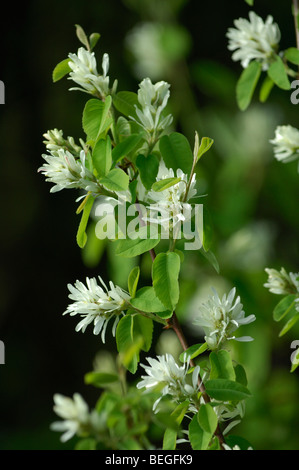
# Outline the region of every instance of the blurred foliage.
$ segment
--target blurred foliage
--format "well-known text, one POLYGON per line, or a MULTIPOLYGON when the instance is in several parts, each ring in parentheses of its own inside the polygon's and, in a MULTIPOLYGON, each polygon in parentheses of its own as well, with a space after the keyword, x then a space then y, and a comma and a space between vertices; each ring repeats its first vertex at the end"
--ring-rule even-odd
MULTIPOLYGON (((236 432, 251 442, 255 449, 299 449, 298 369, 290 375, 290 343, 299 337, 299 327, 294 328, 282 338, 278 338, 279 326, 273 321, 272 312, 278 300, 262 286, 266 279, 264 268, 268 266, 295 272, 299 270, 298 241, 299 229, 298 206, 299 187, 296 162, 284 165, 275 161, 269 141, 273 136, 276 125, 289 124, 298 127, 298 110, 290 101, 288 92, 276 89, 266 104, 259 103, 256 96, 246 112, 238 111, 235 98, 235 84, 240 72, 239 65, 232 62, 226 47, 225 33, 236 17, 247 16, 249 6, 244 2, 200 2, 200 15, 196 0, 138 0, 82 2, 78 0, 60 2, 52 0, 50 5, 33 0, 19 6, 19 13, 12 24, 1 17, 3 59, 0 78, 5 83, 6 103, 0 110, 0 124, 2 212, 0 286, 0 337, 6 345, 6 364, 0 368, 0 449, 61 449, 57 435, 48 430, 54 418, 52 410, 53 394, 57 392, 69 395, 79 391, 93 407, 98 397, 97 392, 84 384, 84 377, 101 346, 99 338, 87 332, 83 335, 75 332, 72 320, 61 315, 67 304, 66 283, 99 274, 126 288, 128 274, 132 267, 128 261, 113 255, 114 244, 96 240, 93 226, 89 227, 88 243, 81 254, 77 248, 75 238, 78 221, 73 193, 49 194, 49 187, 37 173, 43 151, 42 134, 53 127, 62 128, 67 136, 83 137, 77 118, 81 113, 86 97, 79 93, 69 93, 67 81, 52 85, 51 78, 53 67, 71 51, 75 52, 79 46, 74 39, 74 24, 81 23, 86 31, 101 31, 101 38, 96 50, 110 54, 110 76, 119 80, 119 89, 135 89, 142 76, 171 82, 171 110, 175 118, 174 127, 184 133, 193 145, 195 130, 214 139, 214 144, 208 155, 201 159, 196 172, 202 201, 208 208, 213 224, 213 249, 221 266, 219 276, 198 251, 186 255, 181 276, 181 296, 177 312, 191 342, 198 342, 199 331, 194 331, 190 321, 199 303, 206 299, 212 285, 223 292, 235 285, 248 314, 256 314, 257 321, 246 328, 246 333, 254 337, 254 343, 230 345, 235 357, 245 367, 253 397, 248 402, 245 417, 236 432)), ((282 46, 294 45, 293 21, 289 4, 261 0, 256 2, 255 11, 263 17, 270 13, 279 24, 282 34, 282 46)), ((176 355, 177 343, 171 332, 162 332, 156 328, 157 353, 169 352, 176 355)), ((148 282, 151 266, 150 255, 143 255, 141 261, 144 285, 148 282)), ((109 337, 108 348, 115 352, 114 340, 109 337)))

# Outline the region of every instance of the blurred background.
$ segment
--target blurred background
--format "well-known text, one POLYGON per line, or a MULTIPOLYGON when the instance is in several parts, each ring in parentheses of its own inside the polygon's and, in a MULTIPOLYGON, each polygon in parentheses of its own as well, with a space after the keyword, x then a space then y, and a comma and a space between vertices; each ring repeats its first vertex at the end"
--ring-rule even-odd
MULTIPOLYGON (((74 24, 81 24, 87 33, 100 32, 101 38, 95 50, 99 63, 104 52, 110 55, 110 80, 118 79, 118 89, 136 91, 140 80, 148 76, 154 81, 165 80, 171 83, 171 106, 176 130, 184 133, 193 145, 195 130, 215 140, 212 150, 202 158, 197 169, 200 194, 207 194, 203 200, 210 213, 213 226, 212 248, 219 262, 220 274, 197 252, 187 253, 181 276, 181 298, 177 311, 190 343, 199 342, 198 335, 190 325, 198 305, 205 300, 212 285, 222 293, 236 285, 247 315, 254 313, 258 319, 243 331, 256 339, 251 343, 229 345, 236 357, 245 367, 253 397, 247 401, 246 416, 234 432, 250 441, 255 449, 299 449, 299 369, 290 375, 291 342, 299 337, 298 327, 278 339, 281 326, 273 321, 272 311, 279 299, 262 286, 266 280, 265 267, 284 268, 288 271, 299 272, 298 242, 299 228, 298 206, 299 184, 296 162, 283 165, 274 159, 270 140, 277 125, 290 124, 299 128, 298 107, 291 104, 289 92, 274 89, 267 104, 260 104, 256 95, 247 112, 239 112, 235 98, 235 84, 241 72, 240 64, 232 62, 225 35, 235 18, 248 16, 250 7, 242 0, 203 2, 192 0, 101 0, 91 1, 67 0, 46 2, 29 0, 16 6, 11 2, 6 5, 5 15, 1 15, 1 53, 0 78, 5 84, 6 103, 0 107, 1 230, 0 299, 0 339, 5 343, 6 363, 0 366, 0 449, 50 449, 73 448, 72 442, 62 446, 58 434, 49 430, 49 424, 57 419, 52 410, 54 392, 70 395, 79 391, 91 406, 95 404, 99 392, 84 384, 83 375, 91 369, 96 354, 104 349, 99 337, 93 335, 91 329, 84 334, 75 332, 76 319, 62 315, 68 303, 66 283, 100 274, 105 279, 125 287, 131 263, 113 255, 113 244, 102 244, 94 238, 91 224, 88 244, 82 253, 77 246, 75 237, 79 220, 76 214, 76 193, 70 190, 50 195, 50 185, 37 170, 42 164, 41 154, 45 151, 42 134, 55 127, 78 139, 84 136, 81 126, 81 114, 88 95, 78 92, 69 92, 70 82, 65 79, 53 85, 51 77, 55 65, 80 46, 75 34, 74 24)), ((290 1, 256 0, 254 10, 262 17, 272 14, 282 32, 281 49, 296 45, 290 1)), ((174 335, 157 330, 158 350, 152 352, 170 351, 177 345, 174 335)), ((143 284, 149 283, 151 258, 145 254, 140 261, 143 268, 143 284)), ((115 342, 109 335, 107 348, 115 353, 115 342)))

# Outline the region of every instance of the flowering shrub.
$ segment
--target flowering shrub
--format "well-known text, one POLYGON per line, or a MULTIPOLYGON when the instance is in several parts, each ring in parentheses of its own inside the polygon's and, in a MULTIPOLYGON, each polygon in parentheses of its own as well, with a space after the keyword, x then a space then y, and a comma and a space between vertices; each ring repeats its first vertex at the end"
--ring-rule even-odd
MULTIPOLYGON (((230 430, 244 418, 246 401, 251 395, 244 367, 235 360, 229 348, 230 341, 251 342, 255 338, 235 332, 256 320, 254 313, 246 314, 235 287, 221 297, 216 291, 194 312, 193 325, 201 329, 204 342, 188 345, 176 313, 179 300, 184 255, 191 238, 201 242, 194 245, 217 269, 217 260, 207 241, 209 228, 205 219, 198 218, 196 166, 213 144, 213 138, 198 135, 195 129, 193 147, 183 134, 173 129, 173 118, 168 109, 171 85, 163 80, 153 84, 149 77, 142 80, 137 91, 118 91, 117 79, 110 88, 108 53, 103 54, 101 74, 93 50, 99 38, 97 32, 87 37, 83 29, 77 25, 77 36, 84 46, 57 65, 53 73, 54 82, 66 77, 80 86, 69 88, 91 95, 83 108, 82 123, 86 137, 77 146, 73 137, 64 138, 62 129, 49 130, 44 134, 47 153, 42 155, 45 162, 40 168, 53 193, 65 189, 79 189, 77 214, 82 214, 77 233, 77 245, 83 249, 87 241, 87 227, 94 207, 112 206, 112 220, 116 228, 111 242, 115 247, 115 256, 136 259, 136 264, 128 276, 127 291, 110 281, 106 286, 104 274, 68 285, 70 303, 63 314, 81 317, 75 330, 85 333, 89 324, 104 344, 108 328, 115 338, 118 355, 109 374, 99 367, 85 375, 85 382, 102 389, 97 403, 92 411, 78 392, 71 398, 56 394, 54 398, 54 411, 63 420, 52 424, 52 430, 63 432, 60 440, 65 441, 77 435, 77 449, 110 449, 131 450, 160 448, 174 450, 182 444, 194 450, 245 450, 253 448, 249 442, 236 436, 229 436, 230 430), (171 353, 146 358, 147 364, 141 363, 140 355, 151 354, 154 326, 158 328, 172 329, 180 342, 181 350, 178 361, 171 353), (142 256, 151 257, 151 285, 139 287, 142 265, 139 261, 142 256), (158 445, 152 437, 151 428, 158 427, 161 439, 158 445), (121 221, 117 216, 122 207, 129 208, 126 220, 121 221), (140 378, 141 368, 146 372, 140 378), (132 381, 126 380, 129 372, 132 381)), ((229 50, 233 51, 232 60, 239 61, 244 69, 237 84, 237 100, 241 110, 248 108, 262 71, 267 73, 261 89, 261 101, 266 101, 274 84, 285 91, 291 88, 289 78, 297 75, 290 65, 299 63, 299 51, 295 47, 279 52, 280 30, 270 15, 265 21, 251 11, 248 20, 240 19, 227 32, 229 50)), ((274 319, 279 321, 288 313, 293 313, 280 334, 287 332, 299 318, 299 274, 265 268, 269 278, 265 286, 273 293, 285 296, 274 311, 274 319)), ((281 126, 275 130, 274 151, 276 159, 286 162, 298 158, 299 141, 296 129, 290 126, 281 126)), ((96 236, 105 235, 102 223, 96 236)))

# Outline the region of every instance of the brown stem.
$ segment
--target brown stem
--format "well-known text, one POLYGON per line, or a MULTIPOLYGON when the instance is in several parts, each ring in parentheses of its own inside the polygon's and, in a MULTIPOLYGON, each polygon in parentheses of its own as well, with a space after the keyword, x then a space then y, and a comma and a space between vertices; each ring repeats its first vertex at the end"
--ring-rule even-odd
POLYGON ((297 49, 299 49, 299 32, 298 21, 299 21, 298 17, 299 11, 298 0, 293 0, 293 11, 295 26, 296 41, 297 49))
MULTIPOLYGON (((167 320, 168 324, 168 328, 172 328, 176 334, 184 351, 186 351, 189 347, 176 314, 174 310, 172 317, 167 320)), ((205 387, 202 381, 199 375, 198 383, 199 389, 206 404, 211 401, 209 396, 207 395, 205 387)), ((219 439, 220 447, 223 451, 223 443, 225 442, 218 423, 216 430, 214 434, 219 439)), ((149 252, 151 256, 152 261, 154 261, 156 257, 155 249, 151 249, 149 252)), ((191 367, 195 367, 195 364, 193 360, 190 360, 191 367)))

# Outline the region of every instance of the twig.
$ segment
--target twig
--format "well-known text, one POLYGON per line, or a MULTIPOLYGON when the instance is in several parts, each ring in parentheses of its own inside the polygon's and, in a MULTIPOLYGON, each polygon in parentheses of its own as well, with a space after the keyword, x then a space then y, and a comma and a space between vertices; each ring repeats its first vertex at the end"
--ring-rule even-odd
MULTIPOLYGON (((176 334, 184 351, 186 351, 189 347, 183 332, 175 311, 174 310, 172 317, 167 320, 169 330, 171 327, 176 334)), ((201 393, 205 403, 209 403, 211 401, 209 396, 207 395, 205 387, 199 375, 198 383, 201 393)), ((218 425, 214 434, 218 438, 220 445, 221 449, 223 449, 223 443, 225 442, 221 431, 219 425, 218 425)), ((153 262, 155 260, 156 254, 154 249, 150 249, 150 254, 153 262)), ((195 364, 193 360, 190 360, 191 367, 195 367, 195 364)))
POLYGON ((298 0, 293 0, 293 12, 295 25, 296 41, 297 49, 299 49, 299 27, 298 23, 299 19, 298 17, 299 11, 298 0))

